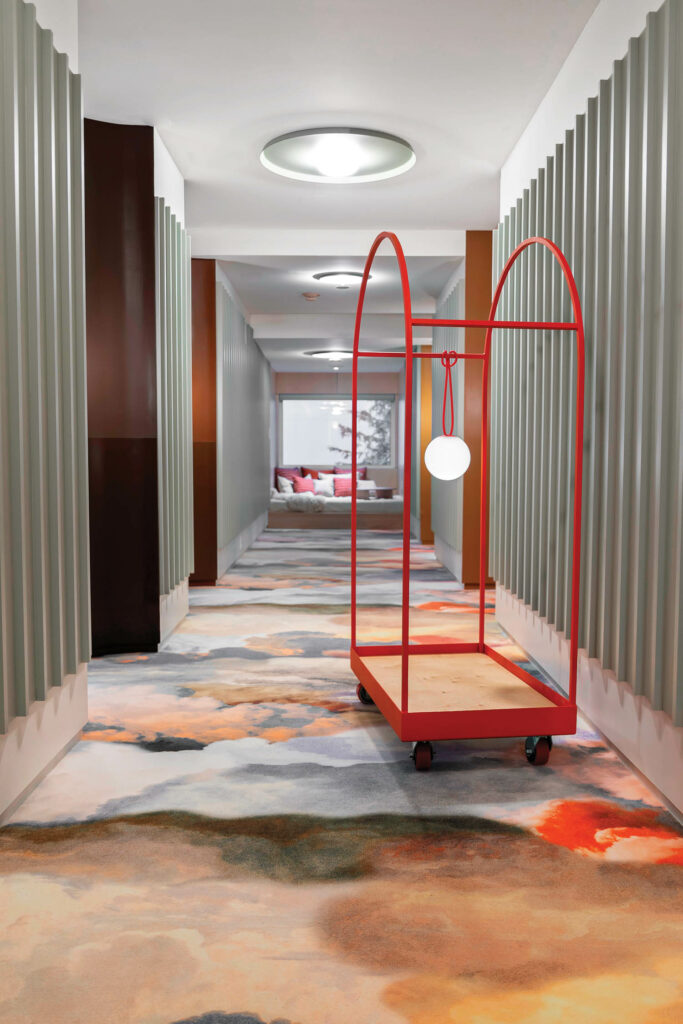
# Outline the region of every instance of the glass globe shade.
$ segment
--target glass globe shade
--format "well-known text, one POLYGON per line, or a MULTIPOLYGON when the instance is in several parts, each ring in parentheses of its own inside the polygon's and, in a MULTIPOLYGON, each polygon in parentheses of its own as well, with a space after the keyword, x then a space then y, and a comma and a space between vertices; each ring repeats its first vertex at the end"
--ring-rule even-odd
POLYGON ((457 479, 463 475, 470 465, 471 455, 469 448, 461 437, 441 435, 433 439, 426 449, 424 458, 426 467, 432 476, 438 479, 449 481, 457 479))

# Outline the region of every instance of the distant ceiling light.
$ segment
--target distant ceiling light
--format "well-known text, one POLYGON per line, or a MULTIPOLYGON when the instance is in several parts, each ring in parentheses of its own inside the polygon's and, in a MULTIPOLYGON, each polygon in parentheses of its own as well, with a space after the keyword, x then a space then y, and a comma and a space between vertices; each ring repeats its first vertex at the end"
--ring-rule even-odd
POLYGON ((351 358, 353 354, 352 351, 346 350, 320 350, 307 352, 305 354, 316 358, 328 360, 332 362, 337 362, 346 359, 351 358))
POLYGON ((320 293, 310 292, 303 292, 302 295, 307 301, 314 301, 320 297, 320 293))
POLYGON ((277 137, 268 142, 260 154, 261 164, 272 172, 298 180, 339 184, 377 181, 404 173, 416 163, 416 157, 410 144, 399 137, 380 131, 352 128, 335 127, 331 128, 317 128, 291 132, 277 137))
MULTIPOLYGON (((346 271, 333 271, 327 272, 317 273, 313 275, 314 279, 327 283, 332 284, 339 290, 346 290, 352 285, 359 285, 363 276, 362 272, 346 271)), ((368 275, 368 280, 372 279, 372 275, 368 275)))

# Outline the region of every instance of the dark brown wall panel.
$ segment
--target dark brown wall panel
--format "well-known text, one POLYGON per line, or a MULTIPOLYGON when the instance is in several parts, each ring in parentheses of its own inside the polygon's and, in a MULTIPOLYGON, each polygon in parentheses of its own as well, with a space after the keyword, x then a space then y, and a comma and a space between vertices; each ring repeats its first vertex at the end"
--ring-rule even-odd
POLYGON ((85 119, 85 192, 88 395, 92 609, 94 653, 155 649, 159 641, 159 564, 157 458, 155 255, 153 128, 117 125, 85 119))
POLYGON ((160 641, 157 499, 157 446, 154 438, 89 438, 92 605, 93 654, 98 655, 131 651, 155 651, 160 641), (147 509, 155 509, 151 516, 147 509))
POLYGON ((192 584, 215 584, 218 573, 217 507, 216 378, 216 268, 214 259, 192 259, 192 328, 193 334, 192 357, 194 491, 194 571, 190 578, 192 584))

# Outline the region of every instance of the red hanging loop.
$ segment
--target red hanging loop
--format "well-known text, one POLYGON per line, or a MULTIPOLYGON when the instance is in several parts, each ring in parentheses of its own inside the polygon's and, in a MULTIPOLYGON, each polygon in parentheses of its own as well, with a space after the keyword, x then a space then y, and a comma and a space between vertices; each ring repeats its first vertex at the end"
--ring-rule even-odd
POLYGON ((442 428, 444 436, 452 436, 454 429, 454 405, 453 386, 451 373, 451 369, 457 363, 458 355, 454 350, 443 352, 441 358, 441 362, 445 369, 445 377, 444 392, 442 414, 442 428), (450 396, 450 429, 446 430, 446 412, 447 400, 450 396))

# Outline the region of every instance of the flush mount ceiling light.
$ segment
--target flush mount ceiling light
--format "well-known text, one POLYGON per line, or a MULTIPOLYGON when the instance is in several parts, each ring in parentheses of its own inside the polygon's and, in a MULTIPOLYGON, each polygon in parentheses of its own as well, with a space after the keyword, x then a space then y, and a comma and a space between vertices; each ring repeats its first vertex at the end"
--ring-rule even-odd
MULTIPOLYGON (((328 283, 333 284, 337 289, 342 290, 348 289, 351 285, 359 284, 363 276, 362 272, 346 271, 332 271, 313 274, 314 279, 328 283)), ((369 281, 373 275, 368 275, 369 281)))
POLYGON ((280 175, 298 180, 339 184, 376 181, 396 176, 408 171, 416 162, 415 154, 407 141, 385 132, 362 129, 333 127, 309 129, 287 133, 268 141, 260 155, 261 164, 269 170, 280 175))
POLYGON ((346 359, 351 358, 353 354, 351 350, 344 350, 337 349, 333 350, 327 350, 309 351, 304 354, 316 358, 329 360, 331 362, 337 362, 346 359))

